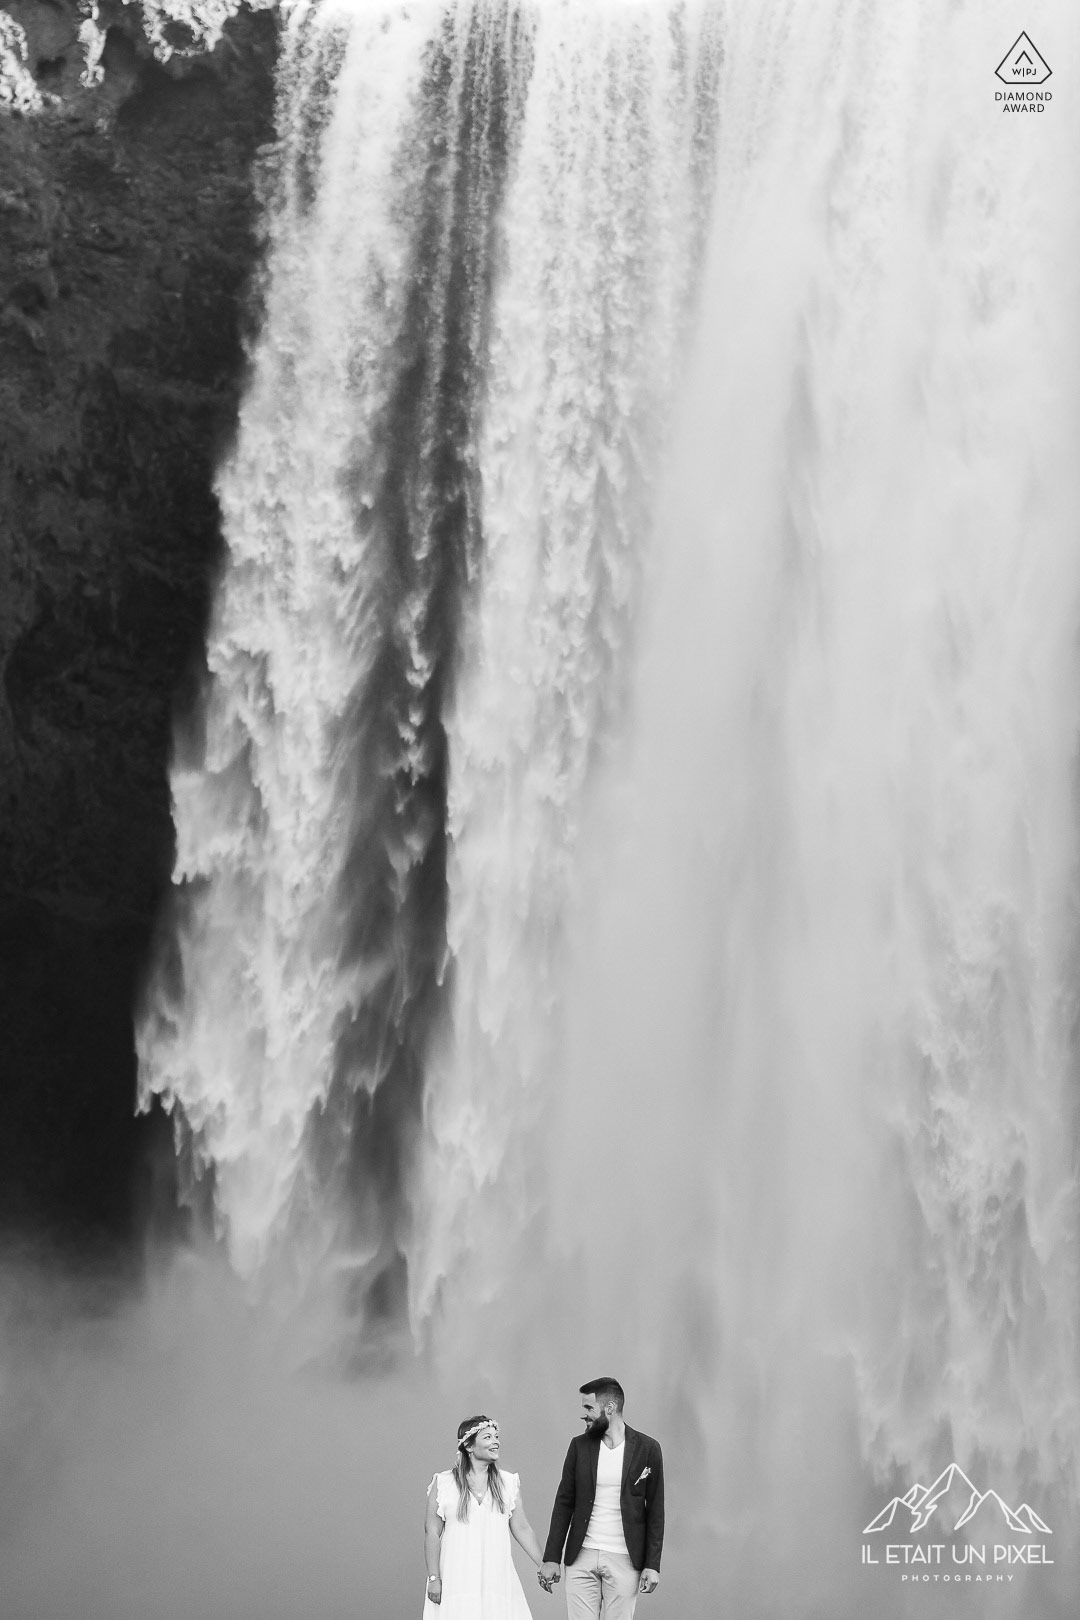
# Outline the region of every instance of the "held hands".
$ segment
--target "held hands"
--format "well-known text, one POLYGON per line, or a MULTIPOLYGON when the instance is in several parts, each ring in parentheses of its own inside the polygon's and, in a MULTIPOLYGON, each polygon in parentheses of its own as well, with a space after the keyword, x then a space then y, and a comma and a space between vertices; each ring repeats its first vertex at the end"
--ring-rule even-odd
POLYGON ((643 1594, 651 1594, 659 1584, 659 1573, 647 1568, 642 1570, 639 1583, 639 1592, 643 1594))
POLYGON ((427 1595, 431 1602, 436 1606, 441 1604, 442 1590, 442 1582, 440 1576, 430 1577, 427 1586, 427 1595))
POLYGON ((560 1567, 558 1563, 549 1561, 542 1564, 537 1570, 538 1581, 542 1588, 550 1594, 554 1585, 560 1580, 560 1567))

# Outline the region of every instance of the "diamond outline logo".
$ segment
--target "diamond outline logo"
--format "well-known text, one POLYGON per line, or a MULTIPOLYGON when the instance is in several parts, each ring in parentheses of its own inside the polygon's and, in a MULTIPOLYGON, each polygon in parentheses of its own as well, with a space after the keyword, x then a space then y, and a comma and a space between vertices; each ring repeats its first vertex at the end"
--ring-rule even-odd
POLYGON ((1025 31, 1021 33, 995 71, 996 76, 1005 84, 1041 84, 1051 76, 1052 71, 1025 31))
POLYGON ((980 1491, 954 1461, 938 1477, 929 1488, 916 1482, 903 1497, 895 1497, 864 1527, 863 1534, 870 1534, 891 1528, 899 1508, 906 1507, 911 1515, 910 1529, 913 1533, 925 1527, 942 1498, 954 1487, 970 1492, 968 1504, 954 1525, 954 1530, 969 1522, 985 1502, 997 1507, 1010 1531, 1026 1535, 1037 1533, 1052 1534, 1051 1529, 1026 1502, 1017 1509, 1010 1508, 995 1490, 980 1491))

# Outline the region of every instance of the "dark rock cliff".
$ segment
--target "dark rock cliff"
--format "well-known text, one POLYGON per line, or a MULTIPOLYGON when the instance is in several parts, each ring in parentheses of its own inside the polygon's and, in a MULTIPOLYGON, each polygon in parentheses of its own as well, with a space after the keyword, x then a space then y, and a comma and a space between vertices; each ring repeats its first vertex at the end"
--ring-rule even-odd
POLYGON ((146 42, 136 6, 102 5, 104 80, 86 89, 75 0, 1 0, 27 33, 29 70, 49 99, 32 115, 0 112, 0 1226, 80 1238, 131 1233, 163 1123, 135 1121, 132 1007, 158 907, 169 882, 172 840, 167 774, 172 718, 196 675, 221 537, 212 473, 235 423, 257 252, 253 170, 257 147, 271 139, 276 24, 270 12, 240 10, 211 54, 159 64, 146 42))

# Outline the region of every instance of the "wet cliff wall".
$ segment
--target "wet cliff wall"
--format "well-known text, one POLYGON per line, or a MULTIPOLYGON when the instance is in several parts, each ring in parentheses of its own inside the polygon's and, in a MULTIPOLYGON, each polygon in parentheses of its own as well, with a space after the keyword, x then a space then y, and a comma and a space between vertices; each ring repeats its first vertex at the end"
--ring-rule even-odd
POLYGON ((132 1236, 159 1162, 163 1122, 135 1120, 132 1009, 154 922, 169 882, 172 842, 167 772, 173 716, 199 677, 200 651, 221 539, 212 472, 233 428, 242 381, 245 331, 257 317, 256 154, 272 137, 276 25, 272 12, 241 9, 210 53, 157 60, 137 5, 101 5, 99 83, 85 85, 85 49, 77 34, 88 10, 69 0, 5 0, 4 12, 24 30, 26 83, 41 101, 33 111, 0 106, 0 1229, 78 1239, 132 1236))

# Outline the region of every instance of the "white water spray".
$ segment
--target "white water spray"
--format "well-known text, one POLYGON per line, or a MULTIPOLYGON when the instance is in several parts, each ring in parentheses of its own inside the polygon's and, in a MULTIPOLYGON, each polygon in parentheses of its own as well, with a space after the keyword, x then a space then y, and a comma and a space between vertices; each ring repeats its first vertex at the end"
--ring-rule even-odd
MULTIPOLYGON (((217 1205, 235 1264, 249 1274, 263 1261, 295 1187, 308 1117, 330 1092, 335 1034, 387 968, 377 960, 346 976, 339 965, 349 903, 343 892, 354 798, 371 789, 353 773, 341 733, 351 703, 377 663, 384 545, 362 520, 370 499, 365 484, 382 451, 371 438, 395 376, 391 350, 404 320, 410 200, 396 196, 394 166, 438 12, 430 6, 406 14, 340 7, 308 39, 296 12, 283 68, 282 196, 273 212, 266 330, 243 411, 238 448, 222 477, 221 496, 229 549, 209 643, 204 745, 188 767, 182 749, 172 776, 177 836, 176 878, 191 895, 175 936, 181 989, 175 1001, 162 980, 140 1042, 140 1094, 179 1103, 199 1160, 214 1166, 217 1205), (309 124, 324 116, 328 126, 314 153, 309 124), (359 490, 346 482, 355 465, 359 490)), ((376 776, 389 762, 368 759, 366 770, 376 776)))
POLYGON ((449 941, 454 994, 430 1075, 424 1147, 416 1180, 421 1217, 410 1257, 413 1312, 425 1316, 439 1288, 488 1298, 502 1275, 507 1233, 521 1234, 545 1191, 525 1164, 533 1123, 550 1100, 566 962, 564 925, 573 891, 577 834, 591 774, 622 706, 653 512, 655 472, 679 365, 708 202, 720 45, 708 10, 689 23, 676 7, 602 5, 541 11, 525 114, 503 216, 503 270, 496 296, 480 458, 485 543, 476 608, 469 618, 459 692, 449 724, 449 941))
MULTIPOLYGON (((529 1368, 622 1369, 641 1422, 671 1442, 672 1472, 742 1614, 862 1613, 857 1535, 887 1486, 960 1462, 985 1486, 1026 1494, 1066 1538, 1078 1498, 1077 722, 1080 717, 1076 207, 1052 176, 1075 172, 1076 120, 1063 97, 1027 119, 1003 116, 992 70, 1012 42, 1004 6, 950 12, 848 4, 345 5, 295 8, 286 49, 266 314, 236 454, 221 483, 230 548, 211 639, 205 746, 174 774, 183 903, 175 979, 160 973, 141 1036, 142 1093, 179 1106, 238 1267, 250 1273, 316 1223, 358 1239, 333 1210, 360 1203, 370 1252, 405 1255, 411 1321, 482 1360, 498 1320, 529 1368), (682 346, 715 171, 713 222, 691 368, 682 346), (369 1134, 347 1173, 324 1131, 338 1142, 369 1134), (679 398, 670 472, 658 497, 657 472, 679 398), (387 1191, 373 1172, 389 1149, 398 1173, 387 1191)), ((1059 73, 1078 63, 1076 28, 1059 6, 1037 41, 1059 73)), ((1037 1571, 1016 1599, 1031 1614, 1062 1614, 1065 1587, 1037 1571)), ((685 1614, 701 1595, 699 1572, 676 1588, 685 1614)))
MULTIPOLYGON (((586 1255, 587 1322, 610 1343, 635 1344, 644 1312, 667 1325, 633 1356, 649 1389, 665 1392, 708 1476, 704 1520, 745 1612, 863 1612, 856 1572, 844 1555, 886 1483, 931 1479, 953 1457, 1006 1494, 1039 1491, 1053 1507, 1062 1562, 1075 1519, 1078 1481, 1077 886, 1077 431, 1076 210, 1048 182, 1074 140, 1074 121, 1016 127, 994 101, 993 67, 1008 44, 1005 15, 902 16, 891 7, 772 7, 728 11, 714 240, 704 296, 700 360, 657 542, 665 570, 642 663, 632 765, 597 819, 569 1018, 572 1031, 552 1200, 556 1242, 586 1255), (602 1234, 619 1186, 647 1189, 618 1214, 625 1267, 606 1265, 602 1234), (603 1175, 581 1125, 608 1113, 619 1177, 603 1175)), ((1067 1613, 1069 1576, 1024 1586, 1020 1611, 1067 1613)), ((1059 26, 1058 51, 1069 62, 1076 30, 1059 26)), ((875 1613, 905 1596, 875 1592, 875 1613)))

